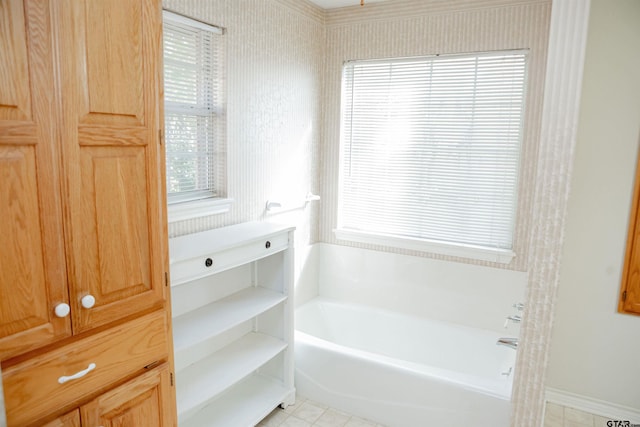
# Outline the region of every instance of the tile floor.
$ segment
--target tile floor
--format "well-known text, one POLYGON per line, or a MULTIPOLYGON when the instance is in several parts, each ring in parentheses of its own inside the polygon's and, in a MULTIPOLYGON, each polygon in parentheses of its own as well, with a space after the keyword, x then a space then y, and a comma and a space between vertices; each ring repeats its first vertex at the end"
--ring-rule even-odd
POLYGON ((544 427, 607 427, 608 418, 595 415, 568 407, 566 407, 548 402, 546 406, 544 427))
MULTIPOLYGON (((354 416, 297 395, 296 404, 283 409, 277 408, 260 423, 257 427, 386 427, 382 425, 354 416)), ((603 417, 567 407, 547 402, 544 427, 607 427, 608 418, 603 417)))
POLYGON ((317 402, 305 398, 300 396, 296 396, 296 404, 283 409, 277 408, 261 422, 257 426, 262 427, 363 427, 385 427, 380 424, 375 423, 337 410, 317 402))

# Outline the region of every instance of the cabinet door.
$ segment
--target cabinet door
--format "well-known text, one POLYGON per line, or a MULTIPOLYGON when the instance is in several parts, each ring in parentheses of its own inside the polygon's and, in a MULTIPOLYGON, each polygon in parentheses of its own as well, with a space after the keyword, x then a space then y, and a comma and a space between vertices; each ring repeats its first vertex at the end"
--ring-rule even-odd
POLYGON ((54 315, 55 305, 68 302, 58 167, 60 154, 56 149, 56 138, 52 45, 48 1, 0 0, 0 273, 0 361, 71 334, 69 317, 59 318, 54 315))
POLYGON ((622 313, 640 315, 640 154, 639 156, 636 169, 635 187, 629 223, 626 253, 623 270, 619 304, 618 311, 622 313))
POLYGON ((59 417, 52 421, 44 425, 43 427, 81 427, 80 420, 80 414, 77 408, 76 410, 59 417))
POLYGON ((176 426, 173 388, 170 383, 170 376, 168 365, 165 364, 130 381, 102 395, 80 408, 83 425, 90 426, 119 427, 160 426, 176 426))
POLYGON ((73 333, 81 332, 129 315, 163 305, 165 301, 166 243, 164 156, 160 138, 161 120, 161 8, 159 0, 69 0, 53 3, 59 49, 59 63, 61 80, 63 165, 66 177, 65 193, 68 246, 69 290, 73 313, 73 333), (88 294, 95 299, 95 305, 89 309, 80 302, 88 294))

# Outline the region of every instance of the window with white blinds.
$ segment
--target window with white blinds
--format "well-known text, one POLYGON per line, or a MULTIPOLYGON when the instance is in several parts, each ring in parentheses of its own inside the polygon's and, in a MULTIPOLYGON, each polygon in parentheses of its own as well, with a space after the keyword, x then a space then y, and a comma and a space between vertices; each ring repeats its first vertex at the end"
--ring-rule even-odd
MULTIPOLYGON (((341 139, 341 169, 338 236, 366 236, 363 241, 424 250, 434 246, 476 248, 482 253, 511 253, 513 246, 527 63, 526 51, 511 51, 473 54, 346 62, 343 72, 341 139)), ((445 249, 442 253, 458 254, 445 249)))
POLYGON ((222 29, 163 10, 163 22, 165 113, 166 168, 168 199, 170 203, 225 196, 225 134, 223 84, 223 35, 222 29))

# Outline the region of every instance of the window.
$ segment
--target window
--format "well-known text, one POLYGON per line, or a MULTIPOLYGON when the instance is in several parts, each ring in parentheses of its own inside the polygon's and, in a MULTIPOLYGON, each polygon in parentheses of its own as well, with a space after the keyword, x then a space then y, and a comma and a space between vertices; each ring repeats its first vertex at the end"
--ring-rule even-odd
POLYGON ((225 121, 223 83, 223 30, 164 10, 164 66, 165 114, 166 169, 168 200, 170 205, 181 202, 221 198, 226 197, 225 121))
POLYGON ((337 238, 506 262, 512 258, 520 150, 522 135, 527 55, 524 51, 346 62, 343 72, 340 199, 337 238))

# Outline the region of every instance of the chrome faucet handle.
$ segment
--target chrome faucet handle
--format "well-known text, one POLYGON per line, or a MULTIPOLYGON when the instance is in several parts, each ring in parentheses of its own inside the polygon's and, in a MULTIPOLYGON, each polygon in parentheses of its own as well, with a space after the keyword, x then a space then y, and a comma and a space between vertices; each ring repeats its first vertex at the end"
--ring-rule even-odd
POLYGON ((514 323, 520 323, 522 319, 520 315, 509 315, 511 316, 507 316, 504 323, 504 326, 505 330, 508 326, 510 320, 511 321, 514 323))
POLYGON ((514 303, 512 307, 517 309, 519 311, 523 311, 524 309, 524 304, 522 303, 514 303))
POLYGON ((496 345, 500 345, 508 347, 513 349, 516 350, 518 346, 518 338, 506 338, 502 337, 504 338, 499 338, 496 343, 496 345))

